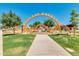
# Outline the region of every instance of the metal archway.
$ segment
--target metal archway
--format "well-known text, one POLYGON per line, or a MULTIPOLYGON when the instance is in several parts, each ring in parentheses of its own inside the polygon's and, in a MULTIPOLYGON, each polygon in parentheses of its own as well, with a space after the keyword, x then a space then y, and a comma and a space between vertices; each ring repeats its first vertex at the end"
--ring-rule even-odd
POLYGON ((34 18, 40 16, 46 16, 50 18, 55 21, 57 25, 61 25, 61 23, 57 20, 59 19, 55 18, 56 17, 46 13, 38 13, 36 14, 35 14, 28 18, 25 25, 27 26, 28 23, 34 18))
POLYGON ((49 30, 48 26, 47 26, 43 24, 40 24, 36 26, 35 29, 36 30, 37 30, 41 27, 44 27, 45 29, 45 30, 49 31, 49 30))
MULTIPOLYGON (((34 18, 40 16, 46 16, 52 19, 56 24, 55 28, 49 31, 52 32, 56 30, 61 30, 61 26, 63 26, 61 22, 59 22, 57 18, 54 16, 47 13, 38 13, 36 14, 35 14, 28 18, 25 24, 27 26, 30 21, 34 18)), ((64 27, 70 32, 69 28, 66 26, 64 27)), ((27 29, 29 27, 26 27, 26 31, 27 29)), ((32 30, 32 29, 31 28, 31 30, 32 30)))

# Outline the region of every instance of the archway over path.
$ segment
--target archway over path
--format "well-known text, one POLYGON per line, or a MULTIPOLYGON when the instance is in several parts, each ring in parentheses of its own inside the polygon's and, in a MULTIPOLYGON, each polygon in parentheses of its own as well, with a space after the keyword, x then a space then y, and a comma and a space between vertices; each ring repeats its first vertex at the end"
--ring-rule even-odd
MULTIPOLYGON (((53 20, 56 24, 54 28, 49 31, 50 32, 54 32, 56 30, 61 30, 61 28, 63 25, 56 17, 47 13, 38 13, 33 15, 27 19, 25 25, 27 26, 30 21, 36 17, 41 16, 46 16, 53 20)), ((69 28, 66 26, 64 27, 70 32, 69 28)), ((35 29, 30 29, 29 28, 30 32, 33 32, 31 31, 35 29)), ((26 32, 28 28, 29 27, 26 27, 26 32)))
POLYGON ((45 13, 39 13, 35 14, 28 18, 26 22, 26 27, 30 21, 34 18, 40 16, 46 16, 52 19, 57 25, 60 24, 61 26, 61 23, 57 20, 59 19, 55 18, 56 17, 49 14, 45 13))

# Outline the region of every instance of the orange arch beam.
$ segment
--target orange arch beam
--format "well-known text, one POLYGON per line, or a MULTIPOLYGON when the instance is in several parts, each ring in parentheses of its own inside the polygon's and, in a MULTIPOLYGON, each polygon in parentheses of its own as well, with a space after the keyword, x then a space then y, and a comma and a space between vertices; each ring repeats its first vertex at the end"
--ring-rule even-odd
POLYGON ((46 16, 52 19, 57 23, 55 24, 59 24, 57 25, 61 24, 55 17, 49 14, 45 13, 41 13, 33 15, 31 17, 27 19, 26 24, 26 25, 34 18, 40 16, 46 16))
POLYGON ((42 24, 40 24, 36 26, 35 29, 36 30, 40 27, 45 27, 46 30, 49 31, 49 29, 46 25, 42 24))

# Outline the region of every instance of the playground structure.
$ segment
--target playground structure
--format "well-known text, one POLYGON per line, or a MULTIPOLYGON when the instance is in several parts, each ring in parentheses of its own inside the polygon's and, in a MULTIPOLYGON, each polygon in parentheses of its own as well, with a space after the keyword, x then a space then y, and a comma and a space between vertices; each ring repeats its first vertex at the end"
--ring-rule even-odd
MULTIPOLYGON (((62 29, 66 31, 71 32, 69 28, 61 23, 61 22, 58 21, 58 19, 51 15, 46 13, 37 13, 39 14, 35 14, 30 17, 26 20, 26 24, 24 25, 22 25, 22 29, 19 31, 24 33, 25 32, 30 32, 31 33, 39 29, 39 27, 44 27, 47 32, 49 32, 53 33, 55 31, 61 31, 62 29), (37 26, 33 28, 29 28, 27 27, 28 23, 34 18, 40 16, 46 16, 53 20, 56 24, 54 27, 55 28, 49 29, 47 25, 46 27, 44 24, 37 25, 37 26)), ((18 29, 17 30, 18 32, 18 29)))

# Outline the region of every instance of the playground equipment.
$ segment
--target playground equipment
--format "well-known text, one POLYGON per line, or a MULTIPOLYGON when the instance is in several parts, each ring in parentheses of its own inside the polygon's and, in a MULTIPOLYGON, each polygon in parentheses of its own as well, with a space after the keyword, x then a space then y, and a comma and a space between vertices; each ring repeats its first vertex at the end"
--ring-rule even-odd
POLYGON ((35 14, 30 17, 26 20, 26 24, 24 25, 22 25, 22 32, 32 32, 36 30, 38 30, 38 28, 42 26, 43 27, 49 32, 53 32, 57 30, 60 31, 62 30, 62 28, 67 31, 71 32, 69 28, 61 23, 62 22, 59 22, 57 18, 56 18, 52 15, 45 13, 37 13, 39 14, 35 14), (54 28, 50 29, 46 26, 43 24, 41 24, 37 26, 34 28, 29 28, 27 27, 28 23, 34 18, 39 16, 46 16, 53 20, 56 24, 54 28))

